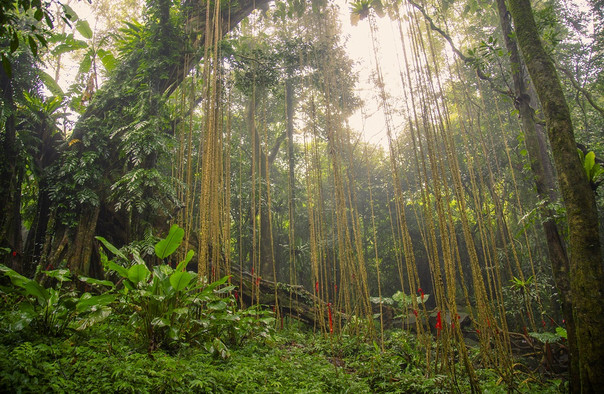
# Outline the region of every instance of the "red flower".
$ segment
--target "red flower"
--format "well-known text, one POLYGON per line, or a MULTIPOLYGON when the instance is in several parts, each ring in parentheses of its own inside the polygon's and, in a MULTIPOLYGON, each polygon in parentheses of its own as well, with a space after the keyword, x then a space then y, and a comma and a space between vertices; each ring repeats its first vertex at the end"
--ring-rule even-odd
POLYGON ((416 317, 418 316, 418 311, 414 309, 413 312, 416 317))
POLYGON ((238 292, 236 289, 234 292, 234 296, 236 300, 237 302, 238 300, 238 295, 239 297, 238 292))
POLYGON ((442 331, 442 326, 441 313, 439 310, 437 314, 437 319, 435 327, 438 331, 439 333, 441 329, 442 331))
POLYGON ((315 289, 318 294, 319 291, 319 283, 317 280, 315 284, 315 289))
POLYGON ((546 327, 546 323, 543 319, 542 321, 542 325, 544 329, 546 327))
POLYGON ((17 256, 18 252, 16 251, 12 251, 12 256, 15 257, 17 256))
POLYGON ((258 286, 260 284, 261 278, 262 277, 257 277, 256 280, 256 285, 258 286))
POLYGON ((424 292, 422 288, 420 287, 418 290, 418 291, 421 295, 422 304, 424 301, 424 292))

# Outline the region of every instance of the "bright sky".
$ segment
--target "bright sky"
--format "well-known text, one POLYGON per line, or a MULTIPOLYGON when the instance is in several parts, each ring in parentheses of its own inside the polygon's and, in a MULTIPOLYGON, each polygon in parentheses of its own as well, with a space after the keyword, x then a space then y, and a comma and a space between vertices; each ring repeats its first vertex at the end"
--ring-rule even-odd
MULTIPOLYGON (((336 0, 339 10, 342 32, 346 40, 346 46, 349 57, 355 61, 355 70, 359 76, 359 82, 357 86, 357 92, 363 102, 363 108, 354 114, 349 121, 351 127, 362 134, 364 140, 378 145, 387 146, 386 128, 384 116, 379 107, 379 99, 377 95, 377 89, 372 79, 375 72, 375 64, 370 31, 369 20, 362 20, 354 27, 350 21, 350 8, 348 0, 336 0)), ((393 31, 388 18, 382 18, 377 21, 379 31, 380 53, 380 62, 383 74, 388 86, 396 86, 398 79, 398 71, 395 46, 398 40, 393 31)))

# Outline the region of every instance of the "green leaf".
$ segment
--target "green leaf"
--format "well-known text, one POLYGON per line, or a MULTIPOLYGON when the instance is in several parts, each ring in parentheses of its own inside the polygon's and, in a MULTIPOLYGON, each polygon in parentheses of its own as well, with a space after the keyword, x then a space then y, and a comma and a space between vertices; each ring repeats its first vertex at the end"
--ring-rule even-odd
POLYGON ((90 50, 89 52, 87 52, 80 64, 79 68, 78 73, 83 74, 85 74, 89 72, 92 65, 92 55, 93 55, 90 50))
POLYGON ((81 331, 89 327, 106 319, 111 313, 112 309, 108 307, 104 306, 95 310, 89 314, 87 314, 85 318, 78 320, 77 324, 75 327, 76 330, 81 331))
MULTIPOLYGON (((79 277, 79 280, 92 285, 105 286, 113 288, 115 285, 114 283, 108 280, 101 280, 93 278, 87 277, 79 277)), ((124 270, 127 275, 127 272, 124 268, 124 270)))
POLYGON ((35 58, 36 56, 37 58, 38 48, 37 44, 32 36, 29 36, 28 38, 28 42, 32 53, 35 58))
POLYGON ((230 292, 236 288, 236 286, 230 285, 228 286, 226 286, 220 289, 215 291, 216 294, 225 294, 230 292))
POLYGON ((109 305, 111 303, 115 300, 116 296, 112 294, 104 294, 96 296, 90 296, 85 299, 83 295, 76 305, 76 312, 81 313, 89 310, 93 311, 103 306, 109 305))
POLYGON ((587 177, 591 182, 592 178, 592 170, 595 164, 595 154, 592 150, 585 155, 583 166, 587 177))
POLYGON ((64 12, 66 17, 72 21, 77 21, 79 18, 77 14, 69 5, 63 4, 62 4, 64 12))
POLYGON ((1 272, 8 276, 13 284, 20 287, 23 287, 23 285, 31 280, 18 273, 12 269, 4 265, 0 264, 0 272, 1 272))
POLYGON ((184 235, 184 230, 175 224, 170 229, 168 236, 164 239, 160 240, 155 246, 155 252, 157 256, 161 259, 163 259, 175 252, 182 242, 184 235))
POLYGON ((109 51, 102 49, 98 49, 97 53, 104 67, 107 72, 110 72, 114 70, 116 66, 116 60, 113 54, 109 51))
POLYGON ((58 270, 45 271, 41 271, 50 278, 54 278, 61 282, 70 281, 71 279, 71 273, 69 270, 65 269, 56 269, 58 270))
POLYGON ((47 73, 41 70, 38 70, 38 75, 40 79, 52 94, 58 96, 64 96, 64 93, 62 89, 54 79, 54 78, 47 73))
POLYGON ((30 280, 30 281, 26 283, 22 286, 27 292, 27 293, 36 297, 40 300, 47 301, 50 297, 50 295, 46 289, 37 282, 33 280, 30 280))
POLYGON ((92 39, 93 35, 93 33, 90 27, 88 22, 84 20, 78 20, 76 24, 76 29, 84 38, 88 39, 92 39))
POLYGON ((141 264, 134 264, 128 271, 127 278, 135 284, 136 284, 147 279, 150 273, 150 272, 146 266, 147 265, 141 264))
POLYGON ((111 252, 115 255, 127 261, 128 260, 124 254, 113 245, 105 239, 103 237, 97 236, 95 238, 103 243, 104 246, 111 252))
POLYGON ((195 254, 193 250, 189 250, 184 260, 179 263, 175 270, 178 271, 186 271, 186 268, 188 264, 194 255, 195 254))
POLYGON ((561 327, 556 327, 556 334, 560 337, 566 339, 567 339, 567 330, 565 328, 561 327))
POLYGON ((10 60, 3 54, 2 55, 2 66, 5 72, 10 79, 12 76, 12 68, 10 60))
POLYGON ((107 268, 111 270, 116 271, 120 276, 124 278, 128 278, 128 270, 125 268, 112 261, 108 261, 107 264, 107 268))
POLYGON ((185 289, 192 279, 193 279, 194 275, 187 272, 177 271, 170 276, 170 283, 174 290, 179 291, 185 289))

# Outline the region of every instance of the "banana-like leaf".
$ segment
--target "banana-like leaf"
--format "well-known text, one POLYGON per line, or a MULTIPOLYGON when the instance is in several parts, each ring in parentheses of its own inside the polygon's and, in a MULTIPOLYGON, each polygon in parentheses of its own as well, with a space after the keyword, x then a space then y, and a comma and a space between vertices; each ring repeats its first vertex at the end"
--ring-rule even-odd
POLYGON ((58 96, 63 96, 65 95, 62 89, 54 79, 54 78, 47 73, 41 70, 38 70, 38 75, 40 79, 52 94, 58 96))
POLYGON ((155 246, 155 253, 161 260, 171 255, 179 247, 182 242, 184 235, 184 230, 175 224, 170 229, 168 236, 164 239, 160 240, 155 246))
POLYGON ((173 289, 177 291, 180 291, 186 288, 189 283, 193 279, 194 275, 187 272, 177 271, 170 276, 170 283, 173 289))
POLYGON ((194 255, 195 254, 193 250, 189 250, 184 260, 179 263, 175 270, 178 271, 186 271, 186 268, 188 264, 194 255))
POLYGON ((103 243, 104 246, 115 255, 123 259, 124 260, 128 260, 124 254, 118 249, 104 238, 100 236, 96 236, 95 238, 103 243))
POLYGON ((146 266, 147 265, 141 264, 136 264, 129 268, 127 276, 129 280, 136 284, 147 279, 150 273, 150 272, 146 266))
POLYGON ((92 39, 93 35, 93 33, 88 22, 84 20, 78 20, 76 24, 76 29, 84 38, 88 39, 92 39))

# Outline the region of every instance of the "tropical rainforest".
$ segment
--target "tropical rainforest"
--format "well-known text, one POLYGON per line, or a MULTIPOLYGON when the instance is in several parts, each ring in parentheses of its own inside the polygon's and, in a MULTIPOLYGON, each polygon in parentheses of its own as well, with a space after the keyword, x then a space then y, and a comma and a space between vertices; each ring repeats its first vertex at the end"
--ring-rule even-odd
POLYGON ((0 11, 0 202, 0 390, 4 392, 394 392, 401 393, 496 392, 595 393, 604 388, 604 190, 604 3, 600 0, 270 0, 2 0, 0 11))

